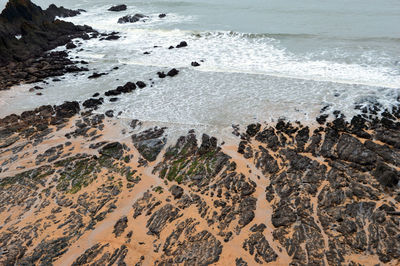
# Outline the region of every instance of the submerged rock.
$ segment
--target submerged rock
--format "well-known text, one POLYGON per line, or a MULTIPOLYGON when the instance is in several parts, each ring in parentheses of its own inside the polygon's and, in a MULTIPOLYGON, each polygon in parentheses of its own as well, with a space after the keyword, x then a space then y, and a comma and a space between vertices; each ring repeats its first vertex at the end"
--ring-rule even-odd
POLYGON ((122 24, 125 23, 134 23, 139 21, 145 18, 147 18, 148 17, 142 14, 136 14, 134 15, 127 15, 118 19, 118 23, 122 24))

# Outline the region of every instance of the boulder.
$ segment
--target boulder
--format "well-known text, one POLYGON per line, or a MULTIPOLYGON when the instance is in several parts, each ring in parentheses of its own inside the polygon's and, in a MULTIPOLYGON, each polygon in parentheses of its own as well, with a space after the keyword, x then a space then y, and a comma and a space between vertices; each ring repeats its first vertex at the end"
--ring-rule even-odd
POLYGON ((113 6, 108 9, 108 11, 111 11, 118 12, 127 10, 127 6, 125 4, 121 4, 119 5, 113 6))
POLYGON ((180 72, 176 69, 174 68, 170 70, 167 74, 168 76, 173 77, 175 76, 180 72))
POLYGON ((186 41, 181 41, 176 47, 176 48, 180 48, 187 47, 188 46, 186 41))

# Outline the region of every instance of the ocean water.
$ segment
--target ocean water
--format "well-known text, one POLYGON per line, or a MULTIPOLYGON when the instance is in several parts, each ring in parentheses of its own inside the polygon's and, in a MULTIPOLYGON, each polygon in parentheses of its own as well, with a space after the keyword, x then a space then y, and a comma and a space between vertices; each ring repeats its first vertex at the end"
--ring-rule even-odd
POLYGON ((323 107, 328 106, 326 114, 340 109, 348 118, 356 114, 355 105, 365 105, 379 103, 388 108, 398 103, 400 92, 400 6, 399 0, 343 0, 327 1, 307 0, 301 1, 289 0, 275 1, 269 0, 231 1, 192 0, 170 1, 165 0, 143 1, 126 0, 121 2, 128 5, 128 10, 121 12, 108 12, 108 8, 118 2, 107 0, 64 0, 60 1, 36 0, 36 4, 45 7, 52 3, 74 9, 81 8, 88 11, 79 16, 65 19, 77 24, 86 24, 102 32, 118 31, 122 37, 118 41, 78 40, 80 46, 70 52, 71 57, 89 62, 90 72, 76 76, 68 75, 61 81, 42 85, 45 89, 41 97, 27 91, 32 85, 19 86, 10 91, 0 92, 0 115, 27 110, 42 104, 54 104, 69 100, 85 100, 96 92, 102 93, 130 81, 142 80, 148 84, 146 88, 121 96, 117 103, 106 102, 98 111, 115 110, 121 118, 136 119, 183 128, 206 127, 222 130, 233 124, 248 124, 252 122, 275 121, 280 118, 312 123, 323 107), (148 16, 145 22, 117 24, 119 16, 140 13, 148 16), (174 67, 181 72, 174 78, 158 79, 157 71, 167 71, 174 67), (88 76, 95 71, 110 73, 95 80, 88 80, 88 76), (185 40, 189 47, 169 50, 170 45, 176 45, 185 40), (190 65, 193 60, 202 65, 195 68, 190 65), (161 13, 167 14, 164 19, 157 16, 161 13), (119 70, 112 70, 117 65, 119 70))

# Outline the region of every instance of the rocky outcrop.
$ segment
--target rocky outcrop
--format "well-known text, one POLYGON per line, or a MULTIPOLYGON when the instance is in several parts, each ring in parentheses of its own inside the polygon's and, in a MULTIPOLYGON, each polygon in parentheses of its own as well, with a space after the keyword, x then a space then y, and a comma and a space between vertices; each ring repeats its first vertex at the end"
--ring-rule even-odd
POLYGON ((46 13, 54 17, 73 17, 78 15, 82 13, 80 12, 86 12, 83 10, 73 10, 65 8, 62 6, 58 7, 54 4, 52 4, 45 10, 46 12, 46 13))
POLYGON ((73 63, 67 59, 67 64, 62 61, 58 63, 56 59, 49 58, 46 60, 41 59, 45 52, 54 48, 68 43, 75 38, 82 38, 86 39, 90 38, 87 33, 95 31, 88 26, 77 26, 71 23, 55 19, 54 15, 72 15, 73 11, 68 10, 51 6, 49 11, 43 10, 28 0, 10 0, 0 15, 0 72, 6 73, 0 81, 1 90, 22 81, 37 81, 44 77, 52 76, 54 74, 59 75, 69 71, 79 71, 79 68, 67 70, 65 66, 73 63), (36 60, 40 60, 40 64, 34 67, 36 60), (51 63, 56 63, 59 67, 53 67, 51 63), (18 34, 21 38, 15 38, 18 34), (37 80, 32 80, 34 76, 37 80))

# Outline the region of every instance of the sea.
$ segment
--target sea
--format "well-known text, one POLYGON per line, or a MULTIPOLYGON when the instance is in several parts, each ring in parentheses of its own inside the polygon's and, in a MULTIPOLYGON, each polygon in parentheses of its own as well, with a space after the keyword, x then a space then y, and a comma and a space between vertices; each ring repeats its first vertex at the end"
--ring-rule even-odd
MULTIPOLYGON (((338 109, 349 119, 359 112, 355 107, 377 104, 389 109, 399 104, 400 82, 400 0, 249 0, 245 1, 231 0, 126 0, 122 1, 100 0, 32 0, 44 9, 51 3, 71 9, 83 9, 87 11, 78 16, 64 19, 77 24, 86 24, 101 32, 119 32, 120 39, 112 41, 95 39, 87 40, 77 39, 78 48, 69 51, 71 59, 88 61, 90 71, 76 75, 68 74, 56 82, 51 78, 45 83, 15 86, 12 90, 0 92, 0 116, 25 111, 44 104, 59 104, 67 100, 85 100, 97 92, 102 93, 130 81, 144 81, 148 87, 120 96, 118 102, 110 102, 106 96, 105 102, 96 112, 101 113, 110 110, 126 121, 137 119, 158 125, 182 129, 197 128, 201 130, 215 132, 229 131, 232 125, 245 125, 255 122, 268 123, 283 119, 305 123, 313 123, 319 114, 331 114, 338 109), (149 17, 135 23, 117 24, 119 17, 138 13, 149 17), (156 73, 160 71, 168 72, 172 67, 179 70, 178 76, 159 79, 156 73), (107 9, 116 4, 127 4, 127 11, 112 12, 107 9), (35 85, 43 87, 43 95, 39 96, 28 90, 35 85), (167 49, 178 44, 185 40, 189 46, 183 48, 167 49), (87 79, 95 72, 108 74, 96 79, 87 79), (198 67, 190 66, 193 61, 200 63, 198 67), (158 16, 163 13, 167 15, 163 19, 158 16)), ((0 9, 5 6, 6 1, 0 0, 0 9)), ((65 50, 61 47, 55 50, 65 50)))

